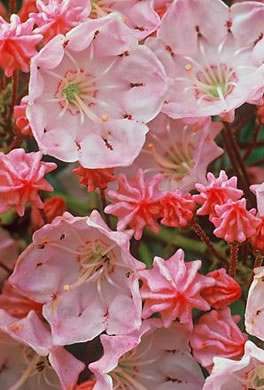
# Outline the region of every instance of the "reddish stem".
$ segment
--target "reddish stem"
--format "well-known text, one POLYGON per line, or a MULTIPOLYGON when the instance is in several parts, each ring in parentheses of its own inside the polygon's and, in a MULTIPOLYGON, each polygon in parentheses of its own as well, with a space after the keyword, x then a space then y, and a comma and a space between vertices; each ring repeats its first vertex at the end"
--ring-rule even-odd
POLYGON ((230 245, 230 257, 229 272, 230 276, 235 277, 237 266, 238 255, 239 249, 239 245, 234 243, 233 243, 231 244, 230 245))

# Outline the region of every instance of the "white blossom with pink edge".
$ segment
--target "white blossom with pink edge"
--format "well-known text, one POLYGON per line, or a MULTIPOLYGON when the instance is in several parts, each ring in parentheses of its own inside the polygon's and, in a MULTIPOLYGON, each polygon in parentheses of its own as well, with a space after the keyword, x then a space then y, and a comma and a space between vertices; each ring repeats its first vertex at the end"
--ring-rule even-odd
POLYGON ((68 213, 54 219, 52 223, 43 227, 33 235, 33 243, 20 255, 13 274, 8 280, 21 293, 39 303, 43 303, 43 315, 50 325, 54 341, 58 345, 72 344, 91 340, 105 330, 109 334, 129 334, 141 326, 141 302, 137 272, 146 266, 133 258, 129 251, 129 244, 130 236, 125 232, 119 232, 111 231, 104 222, 98 212, 94 210, 89 217, 74 217, 68 213))
POLYGON ((145 124, 155 117, 160 112, 168 87, 168 80, 162 65, 149 48, 138 44, 133 31, 124 24, 118 15, 111 14, 103 18, 88 21, 72 29, 66 36, 57 35, 32 59, 27 114, 32 130, 40 149, 45 153, 67 162, 79 161, 84 168, 105 168, 131 164, 142 148, 148 128, 145 124))
POLYGON ((264 81, 264 70, 263 59, 259 49, 262 44, 264 29, 262 22, 264 13, 264 5, 257 2, 236 4, 229 8, 222 0, 175 0, 164 16, 157 34, 157 38, 148 38, 147 43, 164 65, 168 74, 173 80, 174 84, 162 110, 172 118, 195 117, 202 117, 210 115, 221 115, 225 120, 232 121, 234 117, 234 110, 245 102, 254 103, 262 98, 264 81))
POLYGON ((115 389, 140 390, 148 390, 152 388, 159 390, 202 390, 204 379, 199 366, 192 357, 190 353, 189 340, 190 335, 187 329, 182 325, 175 323, 168 329, 160 329, 155 326, 161 323, 153 321, 145 321, 140 330, 132 335, 126 336, 110 336, 102 335, 101 339, 104 349, 104 355, 99 361, 90 364, 89 369, 96 375, 96 382, 93 390, 111 390, 115 389))
POLYGON ((251 341, 247 341, 245 345, 245 352, 243 357, 240 361, 236 361, 224 358, 214 357, 214 367, 210 376, 206 380, 203 390, 263 390, 264 384, 264 351, 256 346, 251 341))
POLYGON ((137 159, 133 163, 132 167, 125 168, 121 168, 122 172, 128 172, 129 176, 133 174, 137 166, 142 168, 147 178, 151 177, 155 174, 160 174, 161 178, 159 188, 166 191, 173 191, 177 189, 188 191, 194 189, 196 183, 206 183, 205 177, 208 165, 222 154, 223 150, 214 141, 215 137, 220 133, 222 126, 219 122, 212 122, 210 118, 206 118, 198 122, 178 120, 174 120, 163 114, 159 114, 155 119, 148 124, 150 130, 147 135, 145 144, 137 159))

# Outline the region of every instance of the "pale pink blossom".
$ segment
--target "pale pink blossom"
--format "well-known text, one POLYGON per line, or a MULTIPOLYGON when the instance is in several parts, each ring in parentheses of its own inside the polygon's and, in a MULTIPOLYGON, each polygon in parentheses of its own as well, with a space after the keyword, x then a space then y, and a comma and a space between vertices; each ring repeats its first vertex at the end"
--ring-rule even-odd
POLYGON ((258 213, 261 217, 262 216, 264 215, 264 182, 260 184, 255 184, 251 186, 250 187, 251 191, 256 195, 257 207, 258 213))
POLYGON ((39 208, 43 208, 43 203, 39 195, 39 191, 52 191, 53 187, 44 179, 44 175, 54 170, 58 166, 54 163, 41 162, 42 154, 43 153, 37 152, 26 153, 23 149, 14 149, 7 154, 0 153, 0 214, 2 214, 8 210, 10 206, 14 207, 19 215, 20 216, 24 215, 26 203, 29 202, 39 208))
POLYGON ((260 101, 263 93, 264 72, 263 57, 261 48, 263 32, 261 21, 264 13, 264 5, 259 3, 236 4, 229 8, 222 0, 175 0, 162 19, 156 38, 148 38, 147 43, 164 65, 168 74, 173 79, 173 85, 162 110, 172 118, 197 117, 220 115, 227 121, 233 121, 235 109, 246 102, 253 103, 260 101))
POLYGON ((78 175, 81 176, 80 183, 86 186, 88 192, 92 192, 96 190, 98 188, 103 189, 107 188, 108 183, 111 182, 115 181, 116 179, 114 175, 114 170, 113 168, 101 169, 88 169, 80 166, 77 168, 73 169, 73 172, 78 175))
POLYGON ((216 216, 215 206, 225 204, 229 200, 236 201, 240 199, 244 192, 237 188, 237 177, 234 176, 229 179, 225 172, 226 171, 221 170, 218 177, 215 177, 213 173, 208 172, 207 177, 207 182, 205 185, 198 183, 194 187, 201 193, 198 195, 194 195, 193 198, 201 207, 198 209, 197 214, 200 215, 209 215, 209 219, 216 216))
POLYGON ((91 0, 92 10, 90 14, 90 18, 99 18, 105 16, 111 12, 117 12, 121 14, 124 22, 131 28, 135 31, 134 32, 138 39, 143 39, 147 36, 154 32, 158 29, 160 23, 160 19, 158 14, 154 8, 155 0, 91 0))
POLYGON ((142 148, 148 128, 145 124, 155 117, 160 111, 168 86, 168 80, 163 67, 151 51, 143 45, 139 45, 132 30, 125 25, 117 14, 111 14, 103 18, 88 21, 77 26, 64 36, 58 35, 51 40, 47 44, 32 61, 27 114, 34 135, 41 151, 67 162, 79 161, 84 168, 105 168, 131 164, 142 148))
POLYGON ((264 267, 259 267, 254 269, 254 278, 249 289, 245 314, 245 325, 246 329, 249 334, 257 337, 262 340, 264 340, 264 331, 263 327, 264 313, 263 301, 264 281, 264 267))
POLYGON ((191 194, 184 194, 184 196, 180 190, 176 190, 173 192, 166 192, 160 202, 162 210, 162 215, 161 224, 168 226, 184 228, 188 226, 192 221, 194 217, 194 212, 196 208, 194 200, 192 198, 191 194))
POLYGON ((261 224, 261 219, 255 216, 256 210, 252 208, 249 212, 246 208, 246 199, 242 198, 241 200, 235 201, 229 201, 222 205, 215 205, 216 216, 211 219, 216 228, 213 233, 218 237, 224 239, 228 242, 233 243, 237 242, 242 243, 247 239, 252 237, 256 232, 257 227, 261 224))
POLYGON ((264 351, 256 346, 251 341, 247 341, 245 345, 245 351, 244 355, 240 361, 237 361, 225 358, 215 357, 214 360, 214 367, 210 376, 206 380, 203 389, 204 390, 260 390, 263 388, 264 376, 264 351))
MULTIPOLYGON (((52 386, 59 389, 66 390, 72 389, 76 385, 80 372, 84 369, 85 365, 65 349, 61 346, 56 346, 53 342, 50 332, 33 310, 24 319, 18 319, 11 316, 4 311, 0 309, 0 330, 8 335, 18 342, 24 345, 24 350, 25 366, 24 371, 18 379, 12 378, 13 383, 9 390, 21 390, 21 387, 25 384, 31 385, 33 390, 31 381, 31 377, 38 376, 33 379, 33 383, 37 383, 43 380, 44 384, 52 386), (53 380, 49 384, 49 371, 54 370, 57 375, 50 373, 53 380), (37 369, 41 366, 41 370, 37 369)), ((44 386, 42 390, 50 388, 44 386)), ((29 389, 24 387, 24 390, 29 389)))
POLYGON ((190 353, 190 348, 188 344, 190 335, 186 327, 175 323, 168 329, 160 329, 153 325, 151 330, 150 324, 146 321, 140 330, 129 336, 110 336, 102 335, 101 340, 104 349, 104 353, 101 359, 89 365, 89 369, 96 375, 96 383, 92 390, 111 390, 119 388, 134 389, 149 389, 154 388, 158 390, 172 389, 193 390, 202 390, 204 381, 200 368, 193 358, 190 353))
POLYGON ((214 309, 218 310, 223 309, 240 298, 241 294, 241 288, 235 279, 228 275, 225 269, 221 268, 210 272, 205 275, 215 280, 215 285, 211 287, 204 288, 201 293, 201 294, 214 309))
POLYGON ((18 15, 12 14, 9 23, 0 16, 0 66, 4 68, 5 74, 8 77, 12 76, 13 72, 18 69, 22 70, 24 72, 29 72, 29 66, 31 58, 37 53, 35 46, 41 41, 42 35, 33 32, 34 20, 30 18, 24 23, 22 23, 18 15))
POLYGON ((231 316, 231 312, 229 308, 217 311, 213 310, 208 313, 204 314, 200 317, 198 322, 194 327, 191 339, 191 345, 194 358, 198 362, 210 372, 213 367, 213 361, 214 357, 223 357, 236 360, 240 359, 244 353, 244 345, 246 341, 245 337, 240 330, 236 323, 236 318, 231 316))
POLYGON ((140 291, 143 300, 145 301, 143 309, 142 317, 147 318, 156 313, 160 313, 164 327, 169 327, 173 321, 177 319, 182 323, 191 328, 193 324, 192 321, 192 309, 196 308, 205 311, 209 310, 210 306, 207 302, 201 295, 202 288, 213 286, 215 282, 214 279, 199 274, 198 271, 201 267, 201 260, 189 262, 184 262, 184 253, 182 249, 178 249, 174 255, 167 260, 157 257, 154 258, 152 269, 140 271, 140 277, 143 281, 143 285, 140 291))
POLYGON ((30 16, 38 27, 35 31, 41 33, 44 37, 44 43, 45 43, 55 36, 59 34, 65 34, 73 28, 81 23, 86 21, 90 13, 91 9, 91 4, 89 0, 36 0, 36 7, 38 12, 30 13, 30 16))
POLYGON ((151 180, 145 180, 143 170, 139 169, 134 179, 128 180, 124 174, 120 174, 118 181, 118 190, 109 190, 107 194, 112 203, 105 208, 105 213, 115 215, 118 219, 117 229, 120 231, 124 231, 128 226, 134 230, 134 236, 137 240, 141 239, 145 227, 148 226, 153 232, 159 232, 159 226, 157 219, 161 217, 161 209, 160 200, 162 195, 157 188, 161 179, 159 175, 154 176, 151 180))
POLYGON ((91 340, 105 330, 109 334, 128 334, 141 326, 141 302, 137 271, 144 268, 144 264, 139 262, 132 257, 129 251, 129 243, 130 237, 127 233, 111 231, 107 226, 98 212, 94 210, 89 217, 74 217, 67 213, 63 216, 55 218, 50 225, 46 225, 33 235, 33 242, 20 256, 13 274, 9 279, 10 283, 22 294, 35 301, 43 304, 43 315, 50 325, 54 342, 59 345, 71 344, 91 340))
POLYGON ((155 174, 161 174, 160 189, 168 191, 173 191, 176 189, 181 189, 187 191, 194 189, 195 183, 206 183, 205 177, 208 165, 222 154, 223 150, 216 144, 214 140, 221 130, 223 126, 218 122, 212 122, 210 118, 206 118, 198 122, 177 120, 173 120, 164 114, 160 114, 148 125, 150 130, 147 136, 145 144, 139 156, 132 165, 143 169, 148 178, 155 174))
POLYGON ((19 252, 19 247, 16 241, 13 239, 8 231, 1 227, 0 228, 0 262, 6 266, 7 270, 3 269, 5 268, 0 267, 0 281, 6 279, 9 275, 7 271, 8 269, 12 270, 15 263, 17 259, 19 252))

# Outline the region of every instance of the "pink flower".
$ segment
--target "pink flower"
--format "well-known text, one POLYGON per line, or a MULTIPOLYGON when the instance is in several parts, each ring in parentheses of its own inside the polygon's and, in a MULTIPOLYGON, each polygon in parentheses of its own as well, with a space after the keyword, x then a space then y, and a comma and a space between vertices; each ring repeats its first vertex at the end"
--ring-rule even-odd
POLYGON ((42 40, 42 35, 33 33, 32 32, 34 24, 34 19, 29 19, 24 23, 22 23, 18 15, 13 14, 10 19, 10 23, 7 22, 0 16, 0 65, 4 68, 6 77, 10 77, 17 68, 25 72, 29 72, 29 66, 31 58, 37 53, 35 46, 42 40))
POLYGON ((143 325, 140 330, 128 336, 109 336, 103 335, 100 337, 104 349, 104 353, 101 359, 89 365, 89 369, 96 375, 96 383, 92 390, 111 390, 119 388, 125 389, 147 389, 154 388, 158 390, 169 389, 175 389, 179 388, 191 390, 202 390, 204 379, 199 366, 192 357, 190 353, 189 342, 189 332, 183 325, 174 323, 169 329, 156 328, 155 323, 146 321, 143 325))
POLYGON ((27 104, 26 102, 23 102, 23 98, 20 104, 21 105, 18 105, 14 106, 14 118, 16 127, 22 135, 27 136, 31 136, 32 134, 28 119, 26 116, 26 112, 27 104))
POLYGON ((44 38, 44 42, 47 43, 50 39, 59 34, 65 34, 73 28, 81 23, 86 21, 90 13, 91 9, 91 5, 89 0, 36 0, 37 13, 31 13, 30 17, 34 19, 34 21, 38 27, 35 31, 43 34, 44 38))
MULTIPOLYGON (((25 345, 24 352, 24 356, 27 363, 24 371, 20 377, 9 389, 12 390, 17 390, 26 383, 29 385, 30 378, 39 372, 38 367, 42 365, 43 376, 46 381, 46 386, 50 385, 48 378, 48 371, 51 369, 56 372, 54 384, 54 372, 53 377, 53 383, 58 389, 60 384, 62 390, 68 390, 73 388, 77 382, 80 372, 84 369, 85 365, 62 347, 54 345, 50 332, 39 318, 33 310, 24 319, 18 319, 11 316, 4 311, 0 309, 0 330, 8 335, 18 342, 25 345)), ((47 386, 42 388, 49 389, 47 386)), ((40 381, 41 377, 37 379, 40 381)), ((1 379, 1 371, 0 376, 1 379)))
POLYGON ((74 217, 67 213, 63 216, 55 218, 50 225, 46 225, 33 235, 33 242, 20 256, 13 274, 9 279, 10 283, 22 294, 35 301, 43 304, 43 315, 50 325, 54 342, 59 345, 71 344, 90 340, 105 331, 109 334, 127 334, 139 328, 141 324, 141 300, 139 291, 138 270, 144 268, 144 264, 135 260, 129 252, 129 244, 130 236, 126 233, 111 231, 104 222, 98 212, 94 210, 89 217, 74 217))
POLYGON ((6 312, 11 316, 17 318, 23 318, 27 316, 29 312, 33 310, 35 312, 40 316, 42 315, 42 305, 29 299, 25 296, 19 293, 15 288, 11 286, 9 282, 6 279, 4 286, 0 295, 0 308, 6 312))
POLYGON ((191 346, 193 351, 193 355, 197 362, 198 362, 210 372, 213 367, 213 357, 223 357, 236 360, 240 359, 244 353, 244 345, 246 340, 236 323, 235 318, 231 316, 231 312, 229 308, 218 311, 214 310, 201 316, 198 322, 194 327, 193 333, 191 339, 191 346))
POLYGON ((138 44, 133 31, 122 22, 117 14, 112 14, 103 18, 87 21, 74 28, 65 36, 57 35, 33 58, 31 69, 31 77, 29 85, 29 103, 27 114, 32 130, 40 149, 45 153, 67 162, 79 161, 84 168, 105 168, 130 165, 137 156, 143 146, 148 129, 145 124, 159 114, 168 86, 168 80, 162 65, 148 48, 138 44))
MULTIPOLYGON (((50 224, 55 217, 63 215, 63 213, 67 210, 67 206, 64 199, 60 196, 54 196, 44 201, 44 205, 43 210, 47 220, 50 224)), ((45 225, 45 222, 38 208, 34 207, 32 207, 31 212, 31 225, 32 231, 35 231, 45 225)))
POLYGON ((44 175, 52 171, 56 168, 56 164, 54 163, 41 162, 42 154, 39 152, 26 153, 23 149, 15 149, 7 154, 0 153, 0 214, 3 214, 11 205, 15 208, 19 216, 23 216, 25 211, 25 206, 28 201, 39 208, 43 208, 43 204, 38 193, 40 191, 52 191, 53 187, 44 179, 44 175))
MULTIPOLYGON (((8 231, 1 227, 0 228, 0 258, 1 263, 5 265, 8 269, 12 270, 15 263, 17 259, 19 252, 19 247, 17 243, 11 236, 8 231)), ((4 280, 9 276, 8 272, 1 267, 0 268, 0 283, 4 280)))
POLYGON ((87 381, 82 383, 83 384, 78 385, 73 389, 76 390, 93 390, 94 387, 96 382, 95 378, 93 378, 87 381))
POLYGON ((261 222, 260 218, 255 217, 256 211, 255 209, 251 209, 249 212, 246 208, 246 198, 241 198, 243 199, 233 202, 229 201, 225 204, 215 206, 216 216, 211 219, 216 228, 213 233, 218 237, 222 238, 231 243, 237 242, 242 243, 247 239, 252 237, 256 232, 257 228, 261 222))
POLYGON ((254 278, 248 292, 248 296, 245 315, 245 325, 246 329, 249 334, 257 337, 262 340, 264 340, 264 336, 263 321, 264 317, 263 302, 264 280, 264 267, 259 267, 254 269, 254 278))
POLYGON ((206 380, 203 390, 225 390, 229 389, 236 390, 259 390, 263 387, 264 373, 264 351, 256 346, 251 341, 247 341, 245 345, 245 351, 244 355, 240 361, 236 361, 225 358, 215 357, 214 360, 214 367, 212 373, 206 380))
POLYGON ((209 220, 216 216, 215 206, 225 204, 229 200, 236 201, 240 199, 244 192, 237 188, 237 177, 232 177, 229 179, 225 172, 226 171, 221 170, 217 179, 210 171, 207 175, 207 184, 205 185, 197 183, 195 186, 200 193, 199 195, 194 195, 193 198, 198 204, 203 206, 198 209, 197 214, 200 215, 209 215, 209 220))
POLYGON ((115 215, 118 219, 117 230, 121 231, 125 230, 127 226, 131 227, 134 231, 134 236, 137 240, 141 239, 145 227, 148 226, 153 232, 159 232, 159 225, 157 220, 161 215, 161 207, 159 202, 162 196, 160 192, 157 189, 160 179, 159 175, 154 176, 152 180, 148 181, 145 180, 143 171, 139 169, 135 178, 129 181, 125 175, 121 174, 118 179, 118 191, 109 190, 107 194, 113 204, 109 205, 105 208, 105 213, 115 215))
POLYGON ((256 233, 250 238, 250 242, 252 246, 252 247, 255 251, 259 251, 263 253, 264 253, 264 215, 260 215, 262 216, 258 216, 261 222, 258 227, 257 226, 256 233))
POLYGON ((241 295, 241 289, 240 285, 236 282, 234 278, 233 278, 227 274, 225 269, 223 268, 207 273, 207 276, 211 278, 215 279, 215 285, 211 287, 208 287, 202 290, 201 294, 212 307, 217 310, 226 308, 228 306, 239 299, 241 295))
POLYGON ((36 0, 23 0, 22 2, 22 6, 20 10, 19 11, 18 15, 20 18, 22 22, 24 22, 29 18, 29 14, 32 12, 36 12, 38 11, 36 5, 36 0))
POLYGON ((97 0, 95 1, 91 0, 92 10, 90 17, 93 18, 97 18, 102 17, 106 15, 111 12, 117 12, 121 14, 124 21, 128 26, 134 30, 134 32, 138 39, 143 39, 147 36, 154 32, 158 29, 160 23, 160 19, 157 12, 155 12, 154 7, 154 0, 126 0, 122 1, 116 0, 97 0))
POLYGON ((80 167, 73 169, 74 173, 81 176, 80 183, 81 184, 85 185, 87 188, 88 192, 92 192, 96 190, 98 188, 103 189, 107 188, 108 183, 117 180, 114 176, 114 170, 113 168, 101 169, 90 169, 84 168, 80 166, 80 167))
POLYGON ((250 185, 250 189, 256 196, 258 213, 261 217, 262 216, 264 215, 264 182, 260 184, 255 184, 251 186, 250 185))
POLYGON ((147 177, 151 177, 155 172, 161 175, 160 188, 167 191, 173 191, 176 189, 181 189, 187 191, 194 189, 195 182, 206 183, 205 178, 207 167, 210 163, 221 155, 223 151, 214 141, 214 139, 220 131, 222 127, 220 123, 212 122, 210 118, 206 118, 201 121, 193 123, 180 120, 173 120, 164 114, 159 114, 154 120, 149 123, 149 132, 147 136, 145 144, 139 156, 135 161, 133 165, 143 169, 147 177))
POLYGON ((184 253, 182 249, 178 249, 174 255, 167 260, 158 257, 154 257, 153 268, 151 269, 140 271, 140 277, 143 281, 143 285, 140 291, 143 300, 145 300, 143 311, 143 318, 147 318, 156 313, 160 313, 164 327, 169 327, 175 319, 179 319, 181 323, 186 324, 190 329, 192 326, 192 309, 197 308, 205 311, 210 309, 209 305, 201 295, 201 290, 206 287, 213 286, 215 281, 211 278, 198 274, 198 271, 201 267, 201 260, 184 263, 184 253))
POLYGON ((221 0, 176 0, 169 8, 166 14, 162 19, 156 38, 149 38, 146 43, 154 52, 165 66, 168 74, 173 79, 173 85, 162 110, 172 118, 197 117, 220 115, 226 120, 233 121, 235 109, 246 102, 253 103, 261 99, 263 92, 263 83, 264 73, 262 42, 262 32, 261 21, 263 17, 264 6, 259 3, 237 4, 229 8, 221 0))
POLYGON ((185 228, 190 224, 194 217, 195 203, 192 198, 190 194, 183 195, 180 190, 176 190, 171 193, 165 193, 164 197, 161 199, 160 203, 162 210, 162 215, 163 217, 161 221, 162 224, 167 226, 185 228))

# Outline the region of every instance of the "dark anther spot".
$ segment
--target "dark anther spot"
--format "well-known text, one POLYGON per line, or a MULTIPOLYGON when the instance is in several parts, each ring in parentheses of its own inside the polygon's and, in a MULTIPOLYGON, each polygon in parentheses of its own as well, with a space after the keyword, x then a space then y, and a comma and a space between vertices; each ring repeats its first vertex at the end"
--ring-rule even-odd
POLYGON ((43 265, 43 264, 44 263, 40 262, 36 264, 36 267, 39 267, 43 265))
POLYGON ((67 40, 63 43, 63 47, 66 48, 69 42, 69 39, 67 40))
POLYGON ((256 316, 257 316, 263 311, 259 309, 258 311, 257 309, 256 316))
POLYGON ((203 36, 202 35, 200 31, 200 29, 198 25, 195 26, 195 31, 197 32, 198 36, 199 37, 203 36))
POLYGON ((113 151, 113 147, 106 138, 103 138, 103 140, 106 146, 109 150, 113 151))
POLYGON ((78 150, 82 149, 81 148, 81 146, 79 142, 75 141, 75 145, 76 144, 78 150))
POLYGON ((140 87, 144 85, 143 83, 130 83, 130 87, 132 88, 136 87, 140 87))
POLYGON ((231 32, 232 22, 233 21, 229 20, 226 22, 226 27, 228 32, 231 32))
POLYGON ((129 56, 129 52, 127 51, 125 51, 125 52, 119 55, 119 57, 128 56, 129 56))
POLYGON ((166 46, 166 50, 170 53, 173 58, 175 55, 171 47, 170 46, 166 46))
POLYGON ((40 68, 40 66, 37 66, 37 70, 41 69, 40 68))
POLYGON ((46 132, 47 134, 47 129, 45 127, 43 131, 45 135, 46 132))
POLYGON ((97 38, 96 37, 99 33, 98 29, 97 31, 95 31, 93 39, 97 38))
POLYGON ((254 46, 255 45, 263 38, 263 33, 261 32, 258 37, 254 42, 254 46))
POLYGON ((44 249, 45 247, 45 243, 41 243, 43 244, 40 244, 36 247, 39 249, 44 249))
POLYGON ((63 240, 65 238, 65 234, 64 233, 60 236, 60 240, 63 240))
POLYGON ((141 31, 145 31, 145 29, 146 28, 142 27, 137 26, 136 28, 135 26, 135 29, 141 31))
POLYGON ((82 313, 81 311, 78 315, 78 317, 81 317, 82 313))
POLYGON ((125 273, 127 274, 125 274, 127 278, 129 278, 131 274, 131 272, 129 271, 127 272, 125 273))
POLYGON ((130 114, 124 114, 123 118, 124 116, 124 119, 132 120, 132 115, 130 114))

